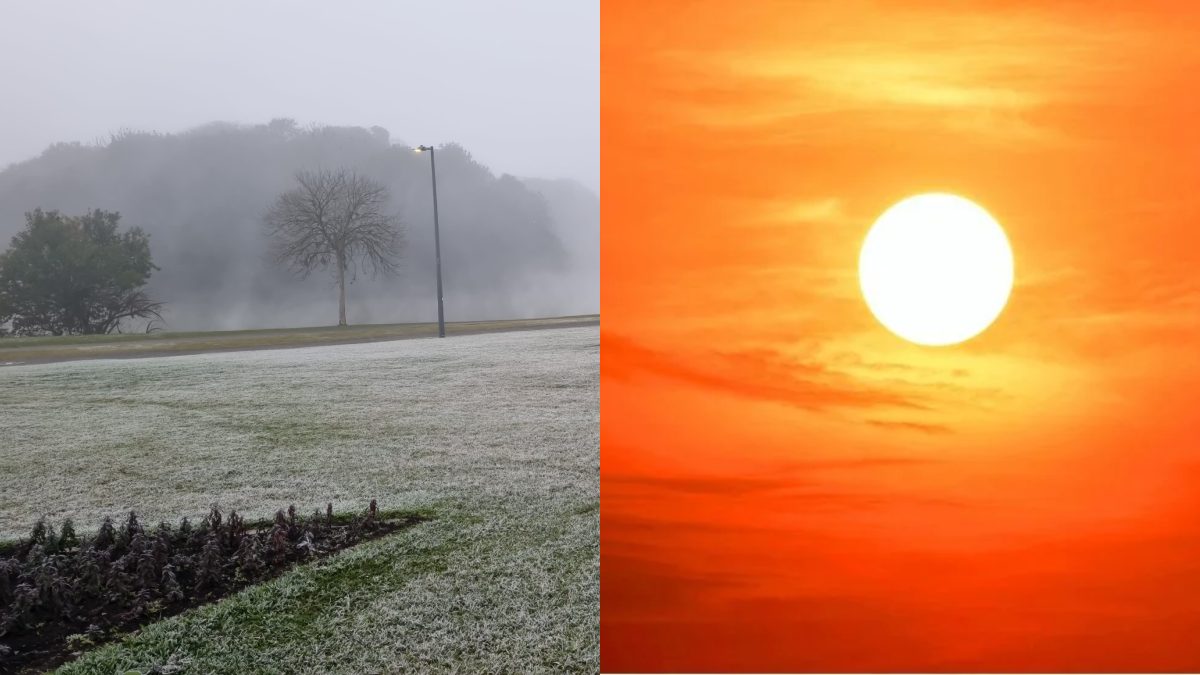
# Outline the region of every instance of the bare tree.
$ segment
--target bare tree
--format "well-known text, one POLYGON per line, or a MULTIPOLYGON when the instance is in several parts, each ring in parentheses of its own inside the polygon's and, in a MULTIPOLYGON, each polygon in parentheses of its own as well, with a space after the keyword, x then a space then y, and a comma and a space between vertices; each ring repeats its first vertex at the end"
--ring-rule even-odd
POLYGON ((265 224, 272 239, 274 258, 305 278, 314 270, 333 265, 339 291, 339 326, 347 325, 345 279, 347 271, 392 274, 396 273, 403 242, 401 225, 397 217, 384 211, 389 197, 387 190, 382 184, 344 169, 296 173, 297 187, 280 195, 265 217, 265 224))

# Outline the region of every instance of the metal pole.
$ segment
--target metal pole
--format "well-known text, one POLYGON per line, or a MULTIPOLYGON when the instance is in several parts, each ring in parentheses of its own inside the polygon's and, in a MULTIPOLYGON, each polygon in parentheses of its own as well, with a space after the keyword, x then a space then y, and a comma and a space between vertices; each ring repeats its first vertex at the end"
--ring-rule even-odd
POLYGON ((435 251, 437 282, 438 320, 439 338, 445 338, 445 332, 442 278, 441 271, 440 240, 436 180, 436 168, 434 147, 429 147, 431 162, 432 186, 433 198, 435 241, 435 251))

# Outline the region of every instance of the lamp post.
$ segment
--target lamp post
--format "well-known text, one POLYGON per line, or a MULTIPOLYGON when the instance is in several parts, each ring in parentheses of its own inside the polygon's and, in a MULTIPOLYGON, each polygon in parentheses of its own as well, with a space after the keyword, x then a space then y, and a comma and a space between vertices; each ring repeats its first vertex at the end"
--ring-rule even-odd
POLYGON ((416 148, 417 152, 429 151, 431 162, 432 188, 433 202, 436 271, 437 281, 438 324, 439 338, 445 338, 445 332, 442 280, 441 270, 440 243, 436 181, 436 168, 434 147, 421 145, 416 148))

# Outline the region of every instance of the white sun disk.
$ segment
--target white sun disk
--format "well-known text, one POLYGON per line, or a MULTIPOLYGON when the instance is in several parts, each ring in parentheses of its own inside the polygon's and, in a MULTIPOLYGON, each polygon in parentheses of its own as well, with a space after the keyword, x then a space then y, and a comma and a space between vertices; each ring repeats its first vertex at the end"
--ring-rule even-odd
POLYGON ((860 285, 869 310, 886 328, 904 339, 921 345, 940 346, 955 344, 974 337, 991 325, 1007 303, 1013 285, 1014 267, 1012 251, 1001 225, 985 210, 967 199, 950 194, 934 193, 912 196, 892 206, 874 223, 862 246, 859 262, 860 285))

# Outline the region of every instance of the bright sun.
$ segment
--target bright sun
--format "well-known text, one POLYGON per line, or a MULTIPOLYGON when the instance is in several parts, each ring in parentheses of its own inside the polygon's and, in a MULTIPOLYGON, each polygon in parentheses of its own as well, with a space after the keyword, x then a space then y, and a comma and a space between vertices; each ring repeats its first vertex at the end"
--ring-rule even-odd
POLYGON ((862 247, 859 264, 860 285, 867 304, 874 316, 893 333, 918 345, 941 346, 962 342, 982 332, 994 321, 1005 306, 1013 284, 1014 268, 1012 251, 1003 229, 987 211, 969 200, 951 194, 931 193, 906 198, 885 211, 871 228, 862 247))

